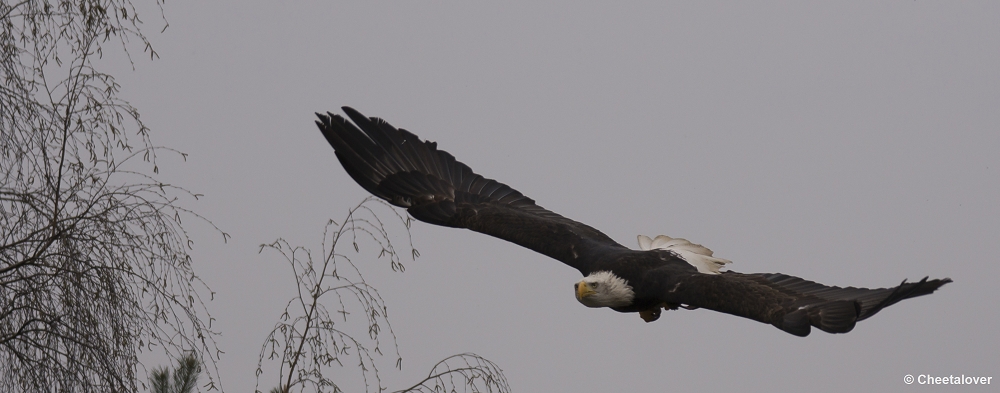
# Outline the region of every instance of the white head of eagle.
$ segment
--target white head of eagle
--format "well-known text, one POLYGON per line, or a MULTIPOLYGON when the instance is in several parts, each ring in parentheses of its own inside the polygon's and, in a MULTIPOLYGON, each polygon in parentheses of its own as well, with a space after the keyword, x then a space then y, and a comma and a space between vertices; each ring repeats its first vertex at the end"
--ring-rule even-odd
POLYGON ((574 285, 577 300, 589 307, 623 307, 631 305, 635 295, 633 290, 624 279, 619 277, 608 271, 599 271, 590 274, 582 280, 574 285))

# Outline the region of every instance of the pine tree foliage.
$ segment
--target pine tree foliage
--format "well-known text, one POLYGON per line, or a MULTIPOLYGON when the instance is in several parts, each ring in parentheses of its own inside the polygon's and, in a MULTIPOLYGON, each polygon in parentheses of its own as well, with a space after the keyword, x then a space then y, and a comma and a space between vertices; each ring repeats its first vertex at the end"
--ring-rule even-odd
POLYGON ((151 374, 150 381, 151 393, 192 393, 196 387, 198 376, 200 372, 200 363, 197 357, 193 353, 189 353, 177 360, 177 366, 174 370, 172 379, 170 369, 164 368, 155 369, 151 374))

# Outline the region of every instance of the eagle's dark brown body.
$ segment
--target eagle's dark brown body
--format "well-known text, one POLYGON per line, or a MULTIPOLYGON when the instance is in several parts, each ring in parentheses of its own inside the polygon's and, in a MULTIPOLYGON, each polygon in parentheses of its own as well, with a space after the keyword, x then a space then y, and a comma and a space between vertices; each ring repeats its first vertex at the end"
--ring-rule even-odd
POLYGON ((369 192, 397 206, 404 207, 416 219, 433 224, 473 230, 509 241, 554 258, 578 270, 585 276, 605 270, 625 280, 636 294, 630 305, 613 308, 621 312, 642 312, 643 319, 656 318, 661 307, 705 308, 768 323, 797 336, 808 335, 812 325, 832 334, 849 332, 856 323, 903 299, 929 294, 951 280, 946 278, 908 283, 892 288, 875 289, 830 287, 783 274, 744 274, 733 272, 705 275, 672 251, 657 249, 642 251, 628 249, 594 228, 558 215, 535 204, 533 200, 506 185, 479 175, 431 142, 422 141, 415 135, 376 118, 368 118, 345 106, 345 111, 354 124, 335 114, 319 115, 318 126, 334 149, 339 160, 350 176, 369 192))

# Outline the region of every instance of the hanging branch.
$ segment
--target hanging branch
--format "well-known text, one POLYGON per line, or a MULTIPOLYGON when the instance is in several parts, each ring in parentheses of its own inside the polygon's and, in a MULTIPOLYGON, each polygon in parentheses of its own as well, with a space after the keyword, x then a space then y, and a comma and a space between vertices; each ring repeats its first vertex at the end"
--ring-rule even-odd
MULTIPOLYGON (((134 39, 151 58, 157 56, 140 28, 142 23, 131 0, 31 0, 0 4, 0 154, 0 391, 39 392, 62 391, 85 392, 137 392, 142 369, 138 354, 151 349, 175 357, 194 350, 202 361, 213 366, 206 369, 209 390, 217 385, 217 372, 214 367, 218 354, 203 297, 210 290, 194 273, 188 251, 193 243, 181 223, 182 217, 202 218, 179 205, 181 198, 199 197, 180 187, 158 181, 157 152, 178 153, 153 144, 136 108, 118 97, 120 86, 94 63, 104 55, 105 45, 120 46, 127 56, 134 39)), ((148 3, 162 14, 160 0, 148 3)))
MULTIPOLYGON (((419 256, 410 239, 410 221, 382 200, 370 196, 350 210, 347 216, 340 224, 330 220, 324 231, 322 260, 314 261, 311 251, 302 247, 293 247, 283 239, 261 246, 261 250, 272 249, 281 254, 292 269, 297 286, 297 295, 291 299, 262 346, 257 367, 258 393, 266 359, 278 362, 277 386, 270 393, 344 391, 343 382, 351 375, 363 385, 366 392, 381 392, 385 390, 380 367, 383 347, 390 345, 396 368, 401 368, 402 360, 393 327, 389 322, 386 304, 376 289, 367 283, 354 259, 337 248, 349 240, 355 257, 362 251, 361 243, 373 242, 379 250, 377 258, 387 257, 392 271, 405 271, 386 224, 371 206, 388 208, 406 231, 412 258, 419 256), (350 323, 349 315, 364 315, 365 324, 350 323)), ((402 392, 453 392, 462 387, 467 391, 510 392, 499 366, 472 353, 451 356, 435 365, 427 379, 402 392)))

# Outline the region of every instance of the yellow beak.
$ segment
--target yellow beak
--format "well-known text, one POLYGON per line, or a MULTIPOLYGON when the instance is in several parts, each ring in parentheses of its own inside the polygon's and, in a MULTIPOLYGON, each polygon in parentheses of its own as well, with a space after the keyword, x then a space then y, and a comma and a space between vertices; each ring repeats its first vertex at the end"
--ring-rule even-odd
POLYGON ((576 296, 578 301, 582 301, 582 299, 595 293, 586 282, 582 281, 576 284, 576 296))

